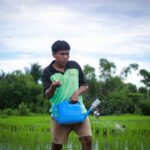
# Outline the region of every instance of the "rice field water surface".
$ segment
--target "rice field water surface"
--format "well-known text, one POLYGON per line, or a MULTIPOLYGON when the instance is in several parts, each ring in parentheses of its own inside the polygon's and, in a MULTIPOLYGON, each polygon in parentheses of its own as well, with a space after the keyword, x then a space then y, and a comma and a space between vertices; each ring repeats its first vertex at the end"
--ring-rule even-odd
MULTIPOLYGON (((92 149, 95 150, 150 150, 150 116, 128 115, 122 115, 120 116, 102 116, 98 118, 92 117, 94 116, 89 116, 91 123, 92 130, 93 134, 93 144, 92 149)), ((0 150, 49 150, 51 142, 50 129, 50 117, 47 115, 40 116, 30 116, 26 117, 8 116, 4 116, 0 117, 0 150)), ((79 141, 77 137, 73 131, 69 137, 68 144, 63 146, 63 150, 81 150, 81 146, 79 141)))

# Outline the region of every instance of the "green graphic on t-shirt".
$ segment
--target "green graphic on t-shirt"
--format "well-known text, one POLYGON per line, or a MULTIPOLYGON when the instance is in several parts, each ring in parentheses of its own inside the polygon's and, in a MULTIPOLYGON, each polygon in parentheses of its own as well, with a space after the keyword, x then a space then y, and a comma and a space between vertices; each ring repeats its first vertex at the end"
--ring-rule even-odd
MULTIPOLYGON (((53 74, 50 78, 53 83, 54 81, 59 80, 61 82, 61 86, 57 88, 54 95, 50 100, 51 104, 54 105, 59 103, 63 101, 64 100, 70 99, 70 98, 73 94, 79 87, 79 73, 78 69, 70 69, 66 70, 64 74, 60 73, 57 73, 53 74)), ((79 96, 79 101, 80 101, 82 105, 83 110, 84 112, 85 108, 82 101, 82 96, 79 96)))

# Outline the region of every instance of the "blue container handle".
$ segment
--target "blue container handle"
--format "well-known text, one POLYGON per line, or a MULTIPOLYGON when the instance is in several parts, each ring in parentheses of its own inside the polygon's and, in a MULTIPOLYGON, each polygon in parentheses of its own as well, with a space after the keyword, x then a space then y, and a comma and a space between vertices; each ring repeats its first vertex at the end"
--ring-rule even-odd
POLYGON ((80 105, 80 102, 78 101, 75 103, 71 103, 70 99, 69 101, 68 99, 68 103, 70 106, 79 105, 80 105))

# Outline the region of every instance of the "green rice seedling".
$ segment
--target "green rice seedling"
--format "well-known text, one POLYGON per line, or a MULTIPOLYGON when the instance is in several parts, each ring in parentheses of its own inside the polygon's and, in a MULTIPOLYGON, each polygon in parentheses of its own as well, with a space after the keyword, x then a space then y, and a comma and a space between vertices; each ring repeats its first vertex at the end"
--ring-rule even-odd
MULTIPOLYGON (((93 134, 93 147, 92 145, 93 150, 122 150, 120 149, 127 150, 150 150, 150 117, 148 116, 124 115, 122 116, 107 116, 101 117, 96 121, 94 117, 90 116, 90 120, 93 134)), ((50 116, 41 116, 19 117, 10 117, 10 116, 6 118, 0 118, 0 149, 19 150, 49 150, 51 142, 50 129, 50 116)), ((76 135, 72 132, 69 137, 68 144, 64 145, 63 150, 71 150, 75 149, 76 150, 81 149, 81 145, 79 140, 76 135)))
POLYGON ((150 128, 150 117, 148 116, 144 116, 129 115, 125 115, 121 116, 109 116, 103 117, 99 119, 99 122, 93 120, 95 119, 92 116, 90 119, 92 123, 92 129, 94 134, 97 127, 98 128, 101 134, 99 136, 99 148, 102 149, 121 150, 119 149, 138 150, 146 150, 144 149, 149 150, 150 148, 150 143, 149 145, 150 138, 149 140, 150 134, 149 130, 150 128))

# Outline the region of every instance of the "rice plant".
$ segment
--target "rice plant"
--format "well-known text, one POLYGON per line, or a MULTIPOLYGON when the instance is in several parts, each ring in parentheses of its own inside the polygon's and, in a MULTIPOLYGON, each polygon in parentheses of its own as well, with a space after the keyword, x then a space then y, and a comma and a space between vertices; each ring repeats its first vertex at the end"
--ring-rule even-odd
MULTIPOLYGON (((92 140, 93 138, 93 144, 92 149, 95 150, 150 150, 150 116, 143 116, 125 115, 123 116, 104 116, 97 119, 92 116, 89 117, 90 119, 92 130, 93 135, 92 140)), ((50 129, 50 116, 31 116, 29 117, 10 117, 0 118, 0 150, 49 150, 51 142, 50 129)), ((80 142, 74 132, 72 132, 69 137, 69 140, 67 144, 63 146, 63 150, 81 150, 81 146, 80 142)))

